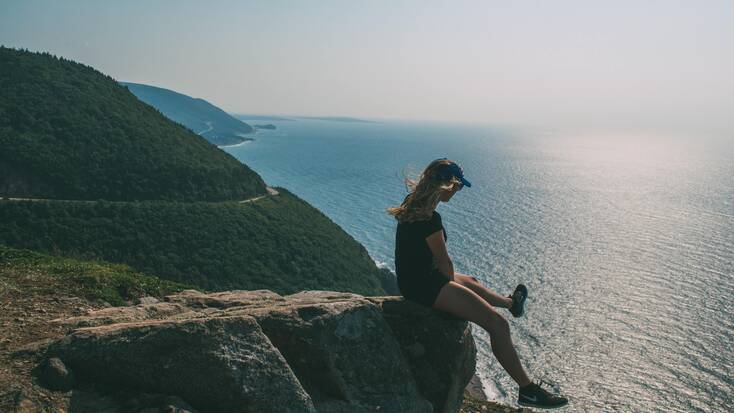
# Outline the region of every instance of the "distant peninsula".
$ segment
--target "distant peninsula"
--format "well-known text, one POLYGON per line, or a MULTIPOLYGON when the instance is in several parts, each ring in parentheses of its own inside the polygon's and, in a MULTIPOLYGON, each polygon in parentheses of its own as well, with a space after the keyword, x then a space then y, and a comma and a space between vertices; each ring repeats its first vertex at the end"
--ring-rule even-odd
POLYGON ((296 118, 304 119, 317 120, 337 122, 358 123, 380 123, 375 121, 356 118, 351 117, 337 116, 325 116, 321 117, 313 116, 296 116, 296 118))
POLYGON ((276 130, 276 126, 272 124, 258 124, 254 125, 254 128, 257 129, 276 130))
POLYGON ((296 120, 286 117, 275 115, 248 114, 233 114, 231 115, 242 121, 293 121, 296 120))
POLYGON ((145 103, 155 108, 168 118, 183 125, 212 143, 219 146, 234 145, 255 139, 245 136, 254 132, 253 126, 233 117, 221 109, 202 99, 191 97, 171 90, 148 85, 125 82, 119 82, 138 98, 145 103))
POLYGON ((341 116, 295 116, 297 115, 289 116, 250 114, 233 114, 233 116, 243 121, 275 121, 279 122, 284 121, 297 121, 298 119, 307 120, 316 120, 336 122, 359 123, 380 123, 375 121, 351 117, 341 116))

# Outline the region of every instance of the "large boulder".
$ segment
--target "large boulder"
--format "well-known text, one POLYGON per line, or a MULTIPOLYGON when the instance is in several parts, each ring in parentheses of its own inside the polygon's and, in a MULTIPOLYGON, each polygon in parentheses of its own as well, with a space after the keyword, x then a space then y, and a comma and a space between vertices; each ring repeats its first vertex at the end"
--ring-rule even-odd
POLYGON ((181 321, 153 320, 79 329, 50 347, 79 375, 83 375, 86 379, 141 391, 177 395, 203 411, 252 412, 316 412, 313 404, 282 356, 265 335, 251 316, 190 319, 181 321))
POLYGON ((476 350, 468 323, 445 313, 415 304, 396 296, 368 297, 349 293, 326 291, 306 291, 282 297, 268 290, 232 291, 208 294, 188 290, 167 297, 162 302, 99 310, 84 316, 54 321, 76 327, 70 335, 52 344, 47 351, 48 357, 58 357, 76 373, 78 380, 95 380, 138 391, 178 396, 202 412, 219 411, 248 412, 373 412, 446 413, 458 411, 465 388, 474 371, 476 350))
POLYGON ((474 375, 476 364, 476 349, 471 329, 466 321, 462 321, 450 314, 408 302, 398 297, 368 297, 368 299, 378 305, 397 339, 417 381, 420 393, 432 403, 435 412, 447 413, 458 411, 461 404, 463 392, 474 375))

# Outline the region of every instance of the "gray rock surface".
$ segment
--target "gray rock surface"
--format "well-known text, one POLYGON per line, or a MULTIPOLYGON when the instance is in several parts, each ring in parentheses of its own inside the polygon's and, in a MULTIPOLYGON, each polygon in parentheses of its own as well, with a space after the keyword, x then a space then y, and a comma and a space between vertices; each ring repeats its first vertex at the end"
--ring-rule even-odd
POLYGON ((63 391, 71 390, 74 384, 74 375, 58 357, 51 357, 45 361, 45 363, 40 366, 39 379, 44 386, 52 390, 63 391))
POLYGON ((476 350, 468 323, 445 313, 415 304, 398 296, 368 297, 349 293, 326 291, 306 291, 282 297, 268 290, 232 291, 208 294, 188 290, 167 297, 162 302, 115 308, 107 308, 82 316, 54 321, 76 327, 72 333, 48 347, 47 357, 57 356, 76 372, 79 380, 97 381, 143 392, 176 395, 201 412, 225 411, 238 412, 371 412, 446 413, 459 411, 464 389, 474 373, 476 350))

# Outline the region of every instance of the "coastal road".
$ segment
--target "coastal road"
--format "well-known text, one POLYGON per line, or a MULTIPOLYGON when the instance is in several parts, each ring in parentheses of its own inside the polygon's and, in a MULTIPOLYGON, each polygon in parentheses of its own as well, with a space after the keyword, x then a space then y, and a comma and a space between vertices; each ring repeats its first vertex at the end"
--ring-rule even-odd
POLYGON ((203 130, 199 132, 197 132, 198 135, 202 135, 202 134, 210 131, 213 129, 212 122, 208 121, 204 123, 208 126, 208 129, 203 130))
POLYGON ((269 194, 251 198, 244 200, 238 202, 240 203, 246 203, 255 201, 263 198, 269 195, 274 196, 279 194, 277 190, 268 186, 266 186, 266 191, 267 189, 268 193, 269 194))
MULTIPOLYGON (((46 201, 69 202, 99 202, 94 200, 66 200, 54 199, 32 198, 13 198, 0 197, 0 201, 46 201)), ((268 194, 250 198, 244 200, 236 201, 221 201, 224 202, 230 202, 247 203, 259 200, 268 196, 276 196, 280 193, 272 187, 266 186, 268 194)), ((128 202, 126 201, 112 201, 115 202, 128 202)))

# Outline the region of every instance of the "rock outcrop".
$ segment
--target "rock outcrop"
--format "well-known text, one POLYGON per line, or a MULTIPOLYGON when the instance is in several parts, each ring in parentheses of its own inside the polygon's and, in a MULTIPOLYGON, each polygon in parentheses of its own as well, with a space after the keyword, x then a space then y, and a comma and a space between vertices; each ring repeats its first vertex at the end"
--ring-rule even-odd
POLYGON ((420 306, 397 296, 367 297, 356 294, 326 291, 306 291, 282 297, 268 290, 232 291, 208 294, 187 290, 160 301, 128 307, 105 308, 83 316, 54 321, 75 327, 72 333, 50 344, 46 350, 47 358, 57 357, 75 376, 77 382, 95 382, 144 394, 161 394, 180 398, 200 412, 383 412, 446 413, 458 411, 465 387, 474 373, 476 351, 469 324, 446 313, 420 306))

